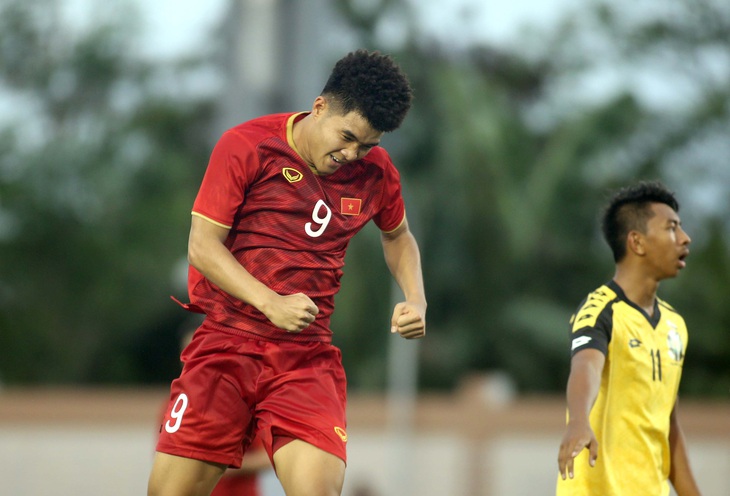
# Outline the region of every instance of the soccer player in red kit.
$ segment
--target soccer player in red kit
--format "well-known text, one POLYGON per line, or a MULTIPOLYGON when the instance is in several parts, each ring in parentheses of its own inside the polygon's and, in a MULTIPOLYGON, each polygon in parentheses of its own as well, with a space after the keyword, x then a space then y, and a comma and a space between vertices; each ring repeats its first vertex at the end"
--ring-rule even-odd
POLYGON ((398 129, 411 105, 412 93, 406 77, 390 56, 358 49, 339 60, 309 112, 262 116, 226 131, 214 148, 193 209, 188 251, 190 309, 207 315, 182 355, 184 370, 171 386, 171 395, 148 485, 149 496, 208 495, 227 466, 240 466, 243 452, 255 434, 262 440, 287 496, 341 494, 346 460, 346 381, 339 350, 331 344, 330 320, 349 241, 371 218, 380 229, 385 261, 406 299, 394 307, 390 331, 408 339, 424 337, 426 304, 418 245, 408 227, 399 176, 386 151, 378 146, 384 133, 398 129))

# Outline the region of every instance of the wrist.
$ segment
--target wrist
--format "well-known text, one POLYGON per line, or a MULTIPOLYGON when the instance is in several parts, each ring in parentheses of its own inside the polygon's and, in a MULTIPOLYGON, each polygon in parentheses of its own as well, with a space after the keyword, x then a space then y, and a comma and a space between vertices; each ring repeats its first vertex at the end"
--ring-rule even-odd
POLYGON ((277 293, 262 285, 262 290, 257 293, 255 297, 251 299, 249 303, 257 309, 262 313, 268 317, 272 309, 275 305, 275 298, 279 296, 277 293))
POLYGON ((590 421, 588 416, 584 415, 574 416, 569 413, 568 420, 567 424, 571 426, 582 427, 590 427, 590 421))
POLYGON ((425 299, 423 298, 417 298, 409 299, 411 298, 406 298, 406 303, 412 306, 414 306, 420 309, 425 313, 425 312, 427 308, 427 303, 425 299))

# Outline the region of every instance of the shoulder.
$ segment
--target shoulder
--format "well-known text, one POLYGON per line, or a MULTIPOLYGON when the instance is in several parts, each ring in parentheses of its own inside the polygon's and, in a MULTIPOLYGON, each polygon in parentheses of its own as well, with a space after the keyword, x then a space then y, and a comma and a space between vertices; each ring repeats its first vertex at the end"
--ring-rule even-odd
POLYGON ((658 305, 659 305, 662 310, 666 310, 677 315, 679 315, 678 311, 671 305, 665 301, 659 298, 657 298, 658 305))
POLYGON ((607 312, 611 312, 613 304, 617 299, 617 293, 607 285, 603 285, 592 292, 588 294, 580 304, 578 309, 571 319, 571 327, 575 330, 585 327, 596 327, 598 322, 607 312))
POLYGON ((684 319, 680 313, 672 306, 665 301, 657 298, 658 305, 660 309, 663 318, 670 319, 674 326, 678 325, 682 327, 686 328, 686 324, 684 319))
POLYGON ((380 146, 374 146, 368 153, 363 160, 370 161, 376 163, 383 164, 387 162, 391 162, 390 156, 386 150, 386 149, 380 146))
POLYGON ((360 160, 361 167, 370 174, 375 174, 375 177, 381 178, 387 184, 400 184, 400 174, 391 159, 387 151, 383 148, 378 146, 373 148, 364 158, 360 160))
POLYGON ((274 114, 256 118, 237 125, 224 131, 215 144, 213 151, 213 158, 217 161, 239 165, 255 163, 260 161, 264 143, 275 141, 285 143, 286 129, 286 121, 288 114, 274 114))
POLYGON ((395 170, 395 166, 393 164, 389 154, 385 149, 379 146, 375 146, 377 147, 372 148, 368 153, 362 160, 364 163, 371 164, 378 167, 382 169, 391 169, 395 170))
POLYGON ((274 137, 285 138, 287 120, 293 113, 280 114, 270 114, 255 118, 232 127, 225 131, 221 137, 220 141, 226 140, 252 143, 262 141, 274 137))

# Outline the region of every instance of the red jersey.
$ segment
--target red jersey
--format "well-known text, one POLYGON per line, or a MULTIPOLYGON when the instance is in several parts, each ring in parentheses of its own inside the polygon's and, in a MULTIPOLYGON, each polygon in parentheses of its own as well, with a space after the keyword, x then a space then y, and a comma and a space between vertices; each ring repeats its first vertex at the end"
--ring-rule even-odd
POLYGON ((406 217, 399 176, 385 149, 376 146, 362 159, 345 165, 330 175, 317 175, 295 151, 292 136, 293 124, 307 113, 266 115, 227 130, 215 146, 193 208, 193 214, 230 229, 225 245, 248 272, 274 291, 282 295, 304 293, 320 308, 316 320, 300 333, 290 333, 275 326, 256 308, 226 294, 191 266, 189 270, 188 290, 192 306, 207 314, 209 322, 224 331, 249 334, 272 340, 331 342, 330 318, 334 308, 334 297, 339 289, 346 249, 352 237, 371 219, 384 232, 395 230, 406 217))

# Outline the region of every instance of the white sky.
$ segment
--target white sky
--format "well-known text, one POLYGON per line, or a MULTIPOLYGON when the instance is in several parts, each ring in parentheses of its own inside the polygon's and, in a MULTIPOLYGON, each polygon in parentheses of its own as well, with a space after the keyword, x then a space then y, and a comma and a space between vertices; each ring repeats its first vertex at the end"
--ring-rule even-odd
MULTIPOLYGON (((417 14, 419 24, 424 31, 457 47, 466 44, 469 40, 502 43, 516 42, 520 28, 526 25, 545 25, 556 20, 568 7, 579 4, 580 0, 468 0, 408 0, 417 14)), ((231 0, 208 0, 204 2, 197 0, 133 0, 142 16, 140 29, 142 37, 138 45, 142 53, 154 59, 174 57, 194 52, 206 42, 211 31, 221 19, 224 11, 231 0)), ((104 4, 96 0, 63 0, 62 13, 73 23, 82 28, 96 21, 100 11, 114 14, 114 0, 105 0, 104 4)), ((14 115, 13 109, 18 107, 18 96, 0 95, 0 115, 7 117, 14 115)), ((360 0, 366 6, 370 0, 360 0)))
POLYGON ((148 47, 155 55, 179 55, 193 50, 206 40, 207 36, 216 23, 220 22, 225 7, 229 4, 230 0, 207 0, 203 2, 195 0, 133 0, 138 4, 147 25, 146 33, 150 40, 148 47))
MULTIPOLYGON (((468 39, 501 43, 507 43, 517 35, 519 28, 525 25, 545 25, 555 21, 571 6, 578 5, 580 0, 421 0, 409 0, 416 12, 423 30, 457 45, 464 44, 468 39)), ((135 0, 143 14, 150 42, 149 47, 154 55, 173 55, 192 50, 205 39, 207 33, 221 17, 230 0, 208 0, 204 2, 193 0, 135 0)), ((82 4, 91 0, 66 0, 71 3, 82 4)))
POLYGON ((439 38, 455 40, 458 44, 459 38, 464 40, 487 41, 494 43, 506 43, 514 41, 521 28, 532 26, 545 26, 555 22, 570 8, 581 3, 579 0, 450 0, 410 0, 411 4, 417 7, 421 23, 425 29, 436 34, 439 38))

